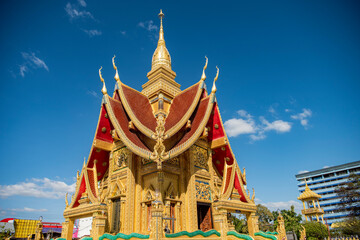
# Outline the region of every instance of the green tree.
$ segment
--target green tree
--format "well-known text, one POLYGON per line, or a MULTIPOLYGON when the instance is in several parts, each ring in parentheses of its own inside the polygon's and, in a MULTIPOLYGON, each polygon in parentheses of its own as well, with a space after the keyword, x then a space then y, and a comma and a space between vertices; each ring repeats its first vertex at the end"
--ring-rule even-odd
MULTIPOLYGON (((287 231, 291 231, 294 232, 299 238, 300 233, 298 232, 303 228, 301 227, 302 215, 295 212, 295 207, 292 205, 290 208, 290 210, 286 210, 284 209, 280 211, 284 219, 286 232, 287 231)), ((277 217, 279 216, 279 212, 274 211, 273 214, 275 220, 274 221, 274 227, 276 230, 277 224, 278 226, 277 217)))
POLYGON ((349 219, 350 218, 360 218, 360 203, 359 205, 360 197, 360 175, 354 174, 350 174, 346 183, 337 187, 335 191, 340 199, 340 203, 338 208, 337 211, 342 212, 348 212, 349 219))
POLYGON ((345 236, 360 235, 360 203, 359 205, 360 199, 360 175, 354 174, 350 174, 347 182, 343 185, 337 187, 335 191, 340 199, 340 203, 337 211, 342 212, 347 212, 348 218, 344 221, 339 223, 339 227, 337 229, 341 234, 345 236))
POLYGON ((4 239, 9 237, 11 234, 10 230, 9 229, 5 229, 5 226, 1 225, 0 226, 0 239, 4 239))
POLYGON ((232 217, 232 221, 234 225, 236 231, 240 233, 243 233, 247 234, 248 232, 247 222, 246 219, 242 218, 238 218, 234 215, 230 216, 232 217))
POLYGON ((274 221, 274 217, 272 213, 267 207, 260 204, 258 204, 257 207, 256 215, 260 218, 258 218, 259 228, 260 230, 265 232, 268 231, 274 231, 274 228, 272 222, 274 221))
POLYGON ((303 224, 306 230, 306 235, 307 239, 311 240, 314 239, 322 240, 327 237, 328 237, 328 230, 326 226, 320 222, 312 221, 310 221, 303 224))

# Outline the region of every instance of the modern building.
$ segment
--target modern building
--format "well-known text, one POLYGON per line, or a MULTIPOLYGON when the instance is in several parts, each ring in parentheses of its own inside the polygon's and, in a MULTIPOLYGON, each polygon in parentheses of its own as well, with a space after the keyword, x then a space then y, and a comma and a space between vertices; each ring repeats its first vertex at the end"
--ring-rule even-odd
POLYGON ((338 196, 335 192, 335 188, 347 182, 350 174, 360 174, 360 161, 355 161, 357 162, 353 162, 312 171, 299 174, 295 175, 298 182, 298 189, 300 193, 304 193, 306 186, 305 180, 309 188, 314 192, 322 196, 319 200, 320 206, 324 211, 324 216, 325 222, 331 226, 332 223, 344 220, 347 215, 347 212, 338 212, 336 211, 339 206, 340 200, 338 196))

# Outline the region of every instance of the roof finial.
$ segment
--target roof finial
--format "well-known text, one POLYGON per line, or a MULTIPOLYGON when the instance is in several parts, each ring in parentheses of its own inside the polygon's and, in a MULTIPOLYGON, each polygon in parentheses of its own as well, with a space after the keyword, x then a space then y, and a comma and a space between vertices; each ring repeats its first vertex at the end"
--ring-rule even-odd
POLYGON ((121 80, 120 79, 118 73, 117 66, 116 68, 115 61, 114 60, 116 56, 114 54, 114 57, 112 59, 113 66, 116 71, 116 73, 114 77, 114 78, 117 82, 121 80))
POLYGON ((208 63, 208 59, 205 55, 206 60, 205 67, 204 65, 203 72, 201 78, 202 81, 205 81, 206 79, 205 71, 207 68, 208 63))
POLYGON ((108 94, 107 93, 107 89, 106 88, 104 79, 103 79, 101 71, 102 67, 101 65, 101 68, 99 70, 99 74, 101 82, 103 82, 103 87, 101 91, 103 94, 104 95, 108 94))
POLYGON ((217 81, 219 74, 219 69, 216 65, 217 71, 217 73, 214 79, 212 90, 212 93, 215 93, 217 90, 215 83, 217 81))
POLYGON ((162 9, 160 9, 160 13, 158 15, 160 19, 160 26, 159 39, 159 43, 161 39, 162 40, 164 41, 164 37, 163 26, 163 21, 164 15, 162 11, 162 9))
POLYGON ((171 58, 169 53, 166 47, 164 38, 163 23, 164 14, 163 13, 161 9, 159 15, 160 20, 159 40, 158 41, 157 47, 153 55, 152 62, 152 69, 160 65, 167 67, 171 69, 171 58))

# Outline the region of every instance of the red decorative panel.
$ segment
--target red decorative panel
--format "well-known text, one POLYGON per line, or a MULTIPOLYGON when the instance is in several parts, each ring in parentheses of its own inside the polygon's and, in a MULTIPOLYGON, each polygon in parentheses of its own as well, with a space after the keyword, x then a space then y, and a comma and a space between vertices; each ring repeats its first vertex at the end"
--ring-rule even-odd
POLYGON ((96 167, 98 175, 98 181, 101 180, 105 173, 108 168, 109 162, 109 152, 107 151, 93 148, 92 152, 89 159, 87 166, 89 168, 93 168, 94 162, 96 159, 96 167))
POLYGON ((214 104, 214 109, 209 121, 207 125, 207 126, 209 129, 209 131, 208 140, 211 141, 225 136, 221 120, 219 111, 217 105, 214 104))
POLYGON ((228 167, 227 170, 226 177, 225 186, 224 193, 226 192, 229 186, 231 178, 232 167, 228 167))
POLYGON ((92 169, 87 169, 87 173, 90 186, 90 189, 92 193, 96 198, 97 196, 96 191, 95 187, 96 188, 95 184, 94 183, 94 173, 92 169))
POLYGON ((79 188, 78 195, 77 194, 75 202, 73 206, 73 207, 77 207, 79 204, 78 200, 79 201, 81 197, 81 196, 85 191, 86 190, 86 186, 84 176, 83 176, 81 180, 81 183, 79 188))
POLYGON ((240 200, 243 202, 247 202, 247 201, 243 192, 241 188, 241 186, 239 180, 238 174, 236 172, 234 183, 235 190, 236 188, 240 196, 240 200))
POLYGON ((97 131, 96 135, 96 139, 98 139, 109 142, 113 142, 112 136, 110 132, 113 128, 110 121, 108 117, 106 119, 106 111, 104 106, 102 106, 101 110, 101 114, 97 131))

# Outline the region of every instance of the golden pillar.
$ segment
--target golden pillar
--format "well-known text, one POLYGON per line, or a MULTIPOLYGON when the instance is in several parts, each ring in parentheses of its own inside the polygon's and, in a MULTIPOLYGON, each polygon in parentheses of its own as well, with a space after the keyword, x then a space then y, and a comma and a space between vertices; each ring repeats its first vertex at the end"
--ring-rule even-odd
POLYGON ((254 237, 254 233, 259 232, 258 223, 258 217, 254 214, 256 213, 252 212, 246 215, 247 221, 248 231, 250 236, 254 237))
POLYGON ((102 212, 95 212, 93 215, 93 220, 92 225, 91 234, 90 234, 93 239, 97 239, 105 233, 105 229, 107 216, 106 217, 105 211, 100 211, 102 212))
POLYGON ((163 211, 164 211, 162 202, 156 200, 152 203, 151 212, 151 222, 150 239, 154 240, 158 240, 164 238, 165 236, 163 229, 163 211))
POLYGON ((67 240, 72 240, 73 230, 74 224, 74 220, 70 218, 65 218, 65 222, 63 222, 62 227, 62 229, 61 238, 65 238, 67 240))
POLYGON ((214 222, 214 229, 221 233, 221 240, 226 240, 226 235, 228 231, 227 212, 227 210, 225 209, 217 209, 219 210, 215 211, 213 215, 214 219, 213 224, 214 222))
POLYGON ((135 197, 135 178, 134 174, 135 168, 134 170, 133 154, 131 154, 127 149, 126 154, 128 157, 127 181, 126 187, 127 186, 126 192, 125 215, 124 229, 123 233, 128 234, 132 233, 134 230, 134 211, 135 205, 134 207, 135 197))

